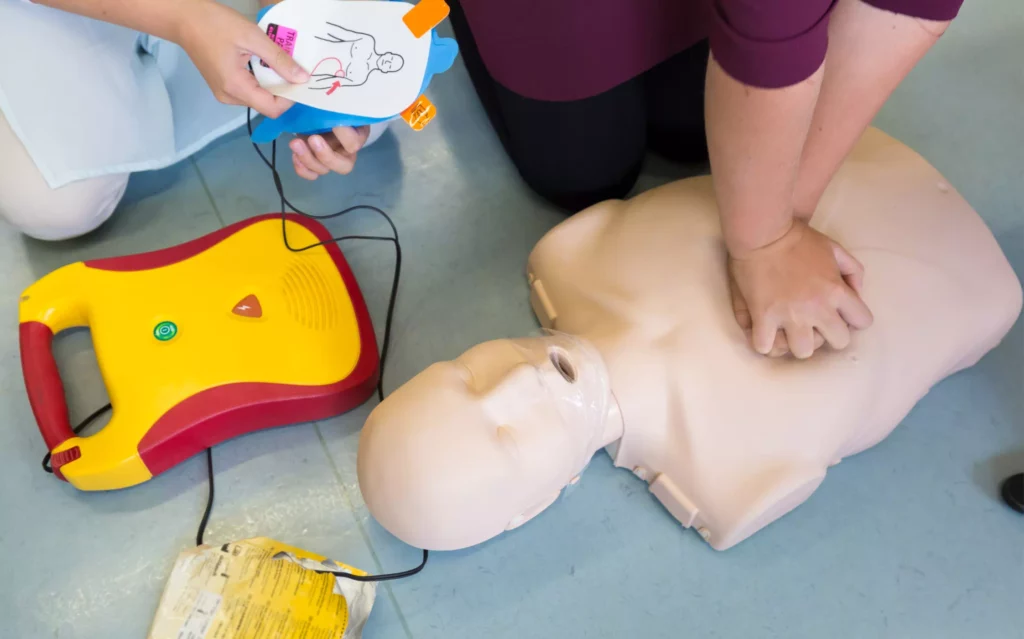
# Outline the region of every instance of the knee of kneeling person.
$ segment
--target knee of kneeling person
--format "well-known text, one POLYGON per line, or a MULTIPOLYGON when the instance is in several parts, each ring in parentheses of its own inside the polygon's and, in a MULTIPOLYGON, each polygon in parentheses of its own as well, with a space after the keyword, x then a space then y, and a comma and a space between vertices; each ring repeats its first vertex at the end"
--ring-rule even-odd
POLYGON ((96 229, 109 219, 123 197, 129 178, 128 173, 88 179, 72 183, 54 190, 43 184, 9 184, 0 191, 0 217, 25 235, 44 241, 60 241, 84 235, 96 229))
POLYGON ((640 163, 630 167, 621 175, 609 175, 605 179, 580 181, 570 179, 562 180, 549 175, 539 176, 520 170, 520 175, 532 190, 550 203, 570 214, 578 212, 603 201, 623 198, 627 196, 634 186, 639 176, 641 168, 640 163))
POLYGON ((612 148, 604 149, 590 141, 580 144, 535 144, 536 140, 525 136, 523 140, 513 139, 506 143, 506 149, 521 178, 536 194, 567 213, 574 213, 606 200, 623 198, 632 190, 640 174, 644 156, 643 129, 641 125, 634 136, 612 148))

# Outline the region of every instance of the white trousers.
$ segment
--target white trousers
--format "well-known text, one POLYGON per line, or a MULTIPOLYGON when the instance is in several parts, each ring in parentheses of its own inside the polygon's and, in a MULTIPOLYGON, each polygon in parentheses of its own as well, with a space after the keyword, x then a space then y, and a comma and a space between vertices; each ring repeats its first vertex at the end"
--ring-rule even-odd
POLYGON ((52 190, 11 128, 0 112, 0 217, 26 235, 43 240, 61 240, 83 235, 99 227, 111 216, 124 194, 129 178, 128 174, 109 175, 71 183, 52 190))
MULTIPOLYGON (((130 174, 115 174, 73 182, 57 189, 51 189, 0 111, 0 218, 26 235, 42 240, 53 241, 68 239, 86 234, 98 228, 113 214, 124 194, 130 174)), ((387 123, 371 125, 371 133, 364 148, 376 141, 387 128, 387 123)))

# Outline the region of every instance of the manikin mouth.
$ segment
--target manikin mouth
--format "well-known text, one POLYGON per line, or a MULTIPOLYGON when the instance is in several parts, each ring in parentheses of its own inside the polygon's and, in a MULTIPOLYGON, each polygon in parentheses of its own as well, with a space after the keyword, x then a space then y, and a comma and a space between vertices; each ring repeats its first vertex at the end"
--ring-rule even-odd
POLYGON ((556 369, 568 383, 573 384, 577 381, 578 373, 570 355, 563 348, 555 346, 549 349, 549 356, 550 360, 556 369))

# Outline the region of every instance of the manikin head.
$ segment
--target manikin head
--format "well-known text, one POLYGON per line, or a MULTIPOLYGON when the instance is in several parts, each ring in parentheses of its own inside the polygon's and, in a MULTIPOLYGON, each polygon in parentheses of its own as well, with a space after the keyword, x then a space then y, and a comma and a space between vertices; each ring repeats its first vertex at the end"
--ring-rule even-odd
POLYGON ((398 72, 404 65, 404 58, 397 54, 388 52, 383 54, 378 58, 377 67, 380 70, 384 73, 398 72))
POLYGON ((622 424, 609 387, 607 372, 596 349, 578 338, 557 334, 535 338, 491 341, 472 348, 454 361, 441 362, 428 368, 393 393, 371 413, 362 432, 358 456, 358 475, 363 497, 372 515, 390 532, 412 546, 434 550, 452 550, 479 544, 527 521, 554 502, 562 489, 580 474, 595 452, 621 436, 622 424))

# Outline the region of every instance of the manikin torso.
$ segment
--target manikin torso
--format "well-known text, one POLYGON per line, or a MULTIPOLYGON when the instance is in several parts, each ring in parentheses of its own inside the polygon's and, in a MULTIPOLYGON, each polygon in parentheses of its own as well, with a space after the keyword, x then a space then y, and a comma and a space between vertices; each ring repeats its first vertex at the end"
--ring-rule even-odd
POLYGON ((864 299, 874 314, 874 326, 855 335, 845 351, 820 350, 808 361, 756 355, 733 317, 727 283, 726 263, 710 177, 687 179, 644 193, 626 202, 605 202, 568 219, 541 239, 527 262, 533 306, 542 325, 573 337, 561 352, 573 355, 572 342, 583 346, 572 375, 584 382, 582 389, 563 388, 529 354, 531 341, 514 347, 527 354, 516 361, 500 339, 456 360, 468 399, 444 399, 449 384, 439 363, 394 393, 370 417, 360 445, 360 483, 371 512, 396 535, 417 546, 445 549, 477 544, 536 515, 554 500, 550 492, 575 479, 592 453, 604 446, 617 466, 633 471, 682 525, 696 529, 717 550, 731 547, 796 507, 821 485, 828 467, 883 440, 936 381, 973 364, 1005 337, 1021 310, 1021 285, 984 222, 934 168, 910 149, 876 130, 869 130, 833 180, 811 223, 845 247, 865 265, 864 299), (490 455, 472 441, 479 424, 491 426, 499 446, 512 451, 507 470, 500 462, 473 463, 490 455), (539 381, 538 390, 506 381, 525 366, 539 381), (564 407, 581 404, 599 408, 600 419, 586 418, 564 407), (425 447, 443 460, 444 470, 415 458, 425 447), (466 485, 485 488, 491 498, 468 496, 466 485), (529 430, 535 422, 549 424, 543 434, 529 430), (536 396, 555 398, 546 409, 536 396), (543 443, 546 452, 533 451, 532 442, 543 443), (533 412, 516 404, 541 406, 533 412), (400 464, 405 472, 386 472, 400 464))

